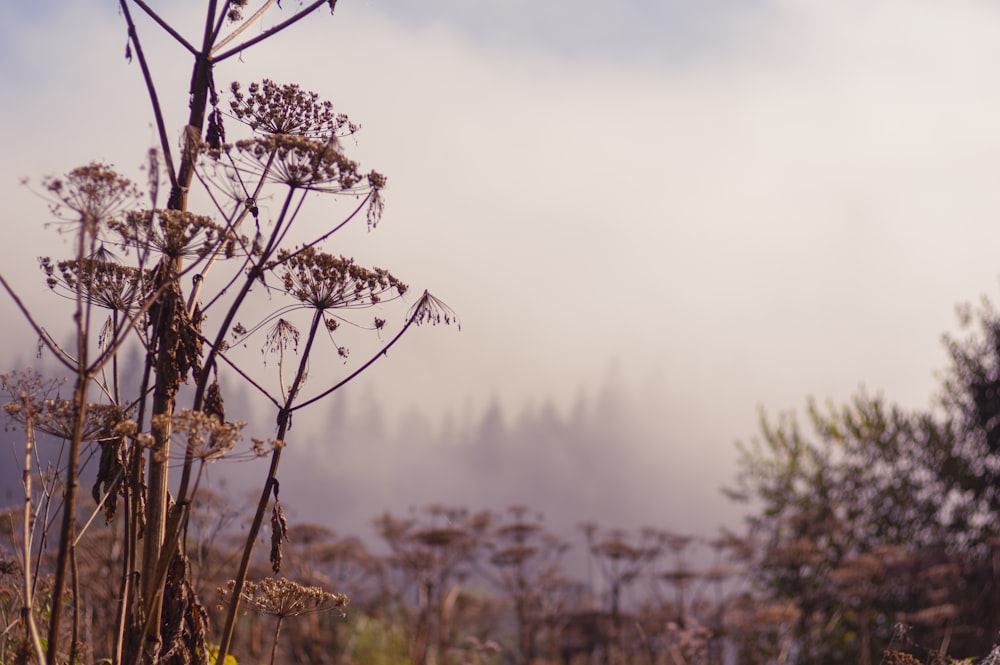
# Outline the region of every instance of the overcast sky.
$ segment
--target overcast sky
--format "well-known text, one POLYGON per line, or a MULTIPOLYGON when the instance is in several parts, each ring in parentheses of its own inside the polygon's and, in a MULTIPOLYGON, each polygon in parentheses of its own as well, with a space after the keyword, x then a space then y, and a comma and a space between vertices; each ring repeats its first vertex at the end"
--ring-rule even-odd
MULTIPOLYGON (((357 389, 378 395, 388 414, 416 409, 431 419, 480 412, 495 400, 510 414, 546 400, 567 411, 579 395, 614 385, 637 404, 657 458, 699 459, 708 493, 729 481, 734 440, 753 435, 760 404, 772 411, 803 406, 807 395, 844 401, 861 385, 910 407, 929 405, 945 360, 940 335, 956 328, 955 304, 997 294, 1000 238, 1000 4, 983 0, 622 0, 612 3, 591 0, 341 0, 333 17, 324 11, 245 57, 221 65, 216 80, 292 80, 323 95, 364 126, 351 153, 389 176, 386 216, 375 231, 352 230, 335 250, 390 268, 420 292, 426 288, 458 310, 463 330, 423 329, 403 342, 357 389)), ((43 2, 0 5, 1 192, 10 239, 0 247, 2 272, 27 293, 38 293, 37 254, 58 253, 65 240, 45 230, 46 204, 17 183, 100 158, 133 172, 154 140, 138 66, 125 62, 125 27, 109 3, 43 2)), ((140 25, 175 135, 184 116, 190 63, 145 20, 140 25)), ((167 12, 194 41, 199 24, 188 3, 173 3, 167 12)), ((11 313, 4 334, 22 336, 33 353, 27 329, 11 313)))

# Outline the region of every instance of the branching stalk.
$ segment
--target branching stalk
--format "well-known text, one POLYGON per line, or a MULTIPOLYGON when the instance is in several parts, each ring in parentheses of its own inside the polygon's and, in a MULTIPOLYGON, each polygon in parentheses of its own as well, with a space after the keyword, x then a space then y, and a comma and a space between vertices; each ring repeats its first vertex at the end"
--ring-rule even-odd
POLYGON ((22 570, 24 591, 24 603, 22 611, 25 620, 29 638, 35 655, 36 661, 40 665, 45 662, 45 653, 34 617, 34 589, 31 564, 34 518, 31 471, 33 454, 35 446, 34 419, 34 407, 30 398, 26 394, 22 396, 22 407, 24 411, 25 429, 25 453, 23 475, 24 501, 22 570))
POLYGON ((279 412, 275 446, 271 456, 271 461, 258 504, 244 547, 240 565, 231 594, 225 623, 221 637, 217 662, 224 662, 230 648, 236 617, 254 548, 267 506, 275 486, 278 468, 286 434, 290 423, 291 407, 302 385, 308 364, 309 357, 319 326, 323 319, 323 312, 317 309, 314 313, 296 376, 290 388, 283 407, 279 412))

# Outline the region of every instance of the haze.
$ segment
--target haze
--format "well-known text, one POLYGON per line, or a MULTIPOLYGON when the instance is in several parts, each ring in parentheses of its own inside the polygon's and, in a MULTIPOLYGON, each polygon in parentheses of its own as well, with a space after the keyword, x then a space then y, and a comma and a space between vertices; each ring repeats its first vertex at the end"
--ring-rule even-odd
MULTIPOLYGON (((426 287, 460 313, 462 330, 420 330, 346 394, 350 405, 376 404, 387 431, 377 459, 364 445, 298 459, 288 474, 354 473, 377 480, 351 510, 365 516, 435 500, 498 508, 516 499, 576 520, 598 518, 694 530, 739 518, 719 494, 734 470, 734 440, 754 435, 759 406, 771 412, 803 406, 807 395, 844 401, 862 385, 908 407, 930 405, 945 358, 939 336, 956 327, 955 304, 996 294, 1000 162, 999 5, 983 1, 760 0, 512 2, 457 0, 426 2, 341 0, 333 17, 322 13, 238 62, 229 61, 215 74, 219 83, 270 78, 315 90, 364 126, 350 154, 390 176, 385 217, 371 234, 358 225, 334 249, 391 269, 420 292, 426 287), (555 488, 572 475, 615 510, 561 505, 542 477, 527 485, 514 465, 458 464, 451 453, 492 417, 517 432, 517 422, 561 422, 570 433, 611 400, 621 426, 600 435, 587 470, 546 462, 555 488), (392 482, 405 474, 423 482, 392 482)), ((45 203, 18 183, 99 159, 133 173, 155 141, 138 64, 125 62, 125 26, 108 4, 48 1, 0 6, 0 84, 4 90, 1 189, 11 236, 0 248, 4 275, 30 298, 45 298, 35 256, 59 253, 66 240, 48 229, 45 203)), ((161 96, 174 102, 168 122, 178 133, 190 69, 179 48, 142 23, 161 96)), ((1 302, 10 363, 30 361, 35 344, 6 297, 1 302)), ((491 455, 532 462, 530 444, 498 436, 491 455)), ((198 32, 197 3, 180 2, 167 12, 198 32)), ((329 412, 303 428, 317 432, 329 412)))

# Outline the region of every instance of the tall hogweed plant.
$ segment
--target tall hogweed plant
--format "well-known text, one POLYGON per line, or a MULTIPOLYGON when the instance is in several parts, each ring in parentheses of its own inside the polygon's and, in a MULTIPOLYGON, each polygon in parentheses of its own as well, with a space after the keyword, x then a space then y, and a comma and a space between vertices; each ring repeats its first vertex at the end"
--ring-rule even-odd
POLYGON ((160 145, 149 150, 145 191, 107 164, 92 163, 42 181, 41 192, 72 242, 72 256, 40 260, 48 287, 68 300, 72 344, 49 333, 10 281, 0 274, 0 283, 39 338, 39 345, 70 375, 70 399, 59 399, 53 385, 34 373, 13 373, 3 376, 7 412, 24 433, 23 500, 17 556, 20 603, 18 662, 51 664, 80 662, 81 622, 77 550, 85 531, 113 522, 121 564, 111 582, 116 588, 114 634, 101 637, 109 652, 89 654, 113 664, 226 662, 241 604, 258 586, 246 578, 265 517, 272 528, 270 560, 277 575, 286 525, 278 498, 278 470, 294 414, 324 399, 373 364, 415 324, 454 322, 454 314, 428 292, 399 305, 409 287, 385 269, 365 267, 328 251, 332 236, 351 221, 375 226, 382 212, 385 177, 347 157, 341 142, 359 128, 313 92, 269 80, 217 89, 217 68, 324 8, 332 13, 336 0, 319 0, 284 9, 273 24, 262 23, 281 7, 273 0, 249 8, 247 0, 207 0, 199 39, 191 39, 143 0, 120 0, 119 9, 128 37, 127 57, 143 76, 160 145), (250 437, 253 451, 271 458, 227 594, 222 624, 209 628, 205 609, 192 584, 186 529, 206 464, 230 454, 243 438, 245 423, 227 420, 221 388, 243 382, 274 409, 276 428, 270 436, 250 437), (187 123, 181 128, 168 127, 138 25, 167 33, 192 66, 187 123), (378 352, 348 368, 334 383, 307 382, 310 360, 320 353, 347 358, 346 329, 374 334, 378 352), (352 209, 321 235, 294 246, 288 239, 305 209, 322 204, 321 195, 350 195, 352 209), (55 473, 37 474, 36 436, 41 432, 64 439, 68 453, 55 473), (255 336, 277 369, 276 388, 236 352, 255 336), (91 515, 81 514, 81 458, 92 454, 100 463, 91 492, 97 506, 91 515), (137 348, 143 358, 138 381, 124 381, 122 355, 137 348), (264 293, 281 304, 269 314, 255 317, 252 296, 264 293), (52 575, 42 574, 44 556, 52 575), (160 180, 170 185, 161 197, 160 180))

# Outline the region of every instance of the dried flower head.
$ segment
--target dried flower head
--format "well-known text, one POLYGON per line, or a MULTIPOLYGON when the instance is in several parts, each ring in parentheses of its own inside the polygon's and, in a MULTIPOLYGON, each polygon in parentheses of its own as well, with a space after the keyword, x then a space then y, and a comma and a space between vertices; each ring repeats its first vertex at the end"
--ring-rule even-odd
MULTIPOLYGON (((41 431, 63 439, 73 438, 75 415, 72 401, 57 399, 42 399, 35 403, 29 413, 20 408, 6 408, 7 413, 17 422, 24 423, 26 418, 32 418, 34 427, 41 431)), ((96 404, 92 403, 87 405, 81 441, 103 441, 118 438, 117 430, 119 423, 126 419, 126 412, 119 406, 108 404, 96 404)), ((15 398, 14 404, 22 400, 15 398)))
POLYGON ((291 323, 283 318, 279 318, 268 330, 265 340, 264 348, 262 349, 262 353, 273 353, 281 355, 290 348, 297 352, 301 335, 300 331, 291 323))
POLYGON ((221 420, 218 415, 187 409, 183 409, 173 414, 160 414, 152 417, 152 425, 154 429, 164 428, 170 423, 173 435, 181 439, 187 450, 193 457, 206 461, 219 459, 234 448, 246 423, 242 421, 232 423, 221 420))
MULTIPOLYGON (((342 613, 350 601, 346 595, 327 592, 317 586, 305 586, 284 578, 266 578, 258 582, 246 581, 240 596, 251 608, 260 613, 283 618, 308 614, 314 614, 338 611, 342 613)), ((226 588, 219 588, 219 594, 223 601, 229 600, 236 583, 231 580, 226 588)))
POLYGON ((306 247, 293 253, 282 251, 275 263, 281 266, 281 274, 284 290, 305 305, 322 311, 370 306, 381 301, 386 294, 394 290, 399 296, 406 292, 408 287, 384 269, 377 268, 369 269, 356 265, 351 258, 337 257, 317 251, 314 247, 306 247))
POLYGON ((36 370, 16 371, 0 375, 0 387, 11 399, 2 406, 12 423, 24 424, 30 420, 33 426, 37 426, 46 410, 46 405, 55 403, 47 396, 56 391, 61 382, 56 380, 45 380, 36 370))
POLYGON ((444 548, 465 545, 469 537, 466 531, 462 529, 446 527, 434 528, 420 530, 412 534, 412 538, 416 541, 427 546, 444 548))
POLYGON ((643 550, 632 546, 627 543, 620 537, 616 536, 612 537, 595 544, 592 549, 595 555, 606 558, 613 561, 637 561, 643 557, 643 550))
POLYGON ((124 221, 114 221, 109 225, 121 239, 122 245, 151 249, 173 258, 185 256, 200 257, 207 255, 222 243, 227 243, 227 256, 235 252, 236 236, 224 227, 212 221, 209 217, 196 215, 183 211, 157 209, 155 210, 146 209, 127 213, 124 221))
POLYGON ((264 457, 270 454, 275 449, 282 447, 282 443, 280 440, 264 439, 257 437, 252 437, 251 440, 253 455, 257 457, 264 457))
POLYGON ((455 323, 460 331, 461 326, 456 313, 446 304, 425 290, 419 301, 411 308, 407 318, 411 318, 419 325, 426 323, 433 325, 443 324, 447 325, 455 323))
POLYGON ((895 650, 883 650, 883 657, 881 662, 885 665, 923 665, 923 661, 908 653, 895 650))
POLYGON ((685 569, 682 567, 677 569, 661 573, 659 577, 675 588, 686 588, 693 578, 694 579, 700 576, 697 572, 685 569))
POLYGON ((59 286, 67 297, 75 297, 76 290, 80 286, 84 297, 88 302, 103 308, 122 313, 127 315, 141 306, 141 296, 145 289, 145 285, 150 276, 149 272, 115 262, 91 258, 79 260, 68 260, 55 263, 48 257, 39 257, 40 266, 46 275, 46 283, 54 292, 59 286))
POLYGON ((359 127, 350 121, 346 115, 335 113, 331 102, 320 99, 316 93, 304 90, 294 84, 280 85, 268 79, 250 84, 245 95, 237 81, 231 84, 232 99, 230 109, 235 117, 256 132, 264 134, 282 134, 329 140, 329 138, 354 134, 359 127))
POLYGON ((340 151, 334 141, 313 139, 301 136, 278 134, 235 142, 236 155, 234 161, 236 168, 257 177, 264 176, 269 180, 292 188, 331 193, 362 193, 368 188, 376 189, 384 185, 384 177, 374 172, 367 174, 361 173, 358 163, 350 159, 340 151))
POLYGON ((542 527, 538 524, 522 522, 515 522, 515 523, 503 525, 497 529, 497 535, 503 539, 512 541, 518 543, 524 543, 534 534, 540 531, 542 527))
POLYGON ((526 545, 515 545, 494 553, 490 559, 491 563, 496 566, 501 568, 508 567, 516 567, 527 561, 537 554, 539 550, 537 548, 526 545))
POLYGON ((248 2, 248 0, 230 0, 229 7, 226 16, 228 21, 233 22, 237 22, 243 18, 243 10, 248 2))
POLYGON ((118 174, 111 166, 95 162, 85 166, 79 167, 71 171, 62 178, 49 177, 43 181, 44 187, 55 199, 51 209, 56 217, 65 221, 80 222, 88 236, 96 236, 99 224, 109 219, 135 202, 139 196, 139 192, 130 180, 118 174))

